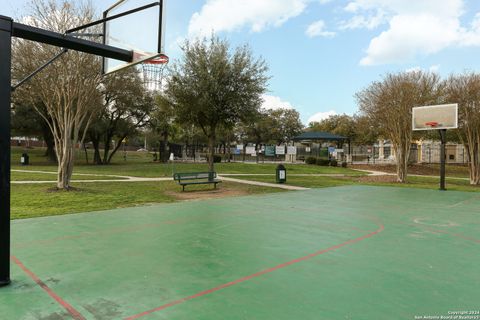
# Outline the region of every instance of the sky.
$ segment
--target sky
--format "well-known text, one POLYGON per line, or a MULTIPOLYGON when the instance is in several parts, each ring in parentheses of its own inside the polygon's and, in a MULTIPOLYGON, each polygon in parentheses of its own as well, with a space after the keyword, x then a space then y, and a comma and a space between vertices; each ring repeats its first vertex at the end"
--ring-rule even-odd
MULTIPOLYGON (((293 108, 300 112, 302 123, 321 120, 333 114, 354 114, 358 112, 355 94, 374 81, 381 80, 385 74, 420 69, 439 73, 442 77, 466 71, 480 72, 480 0, 166 0, 166 22, 165 49, 172 62, 182 57, 179 45, 186 39, 208 36, 214 31, 217 35, 228 40, 233 47, 249 44, 254 56, 264 58, 269 67, 268 91, 264 96, 264 108, 293 108)), ((0 14, 17 18, 28 14, 27 0, 2 0, 0 14)), ((97 0, 93 3, 100 13, 115 1, 97 0)), ((130 0, 148 4, 151 0, 130 0)))

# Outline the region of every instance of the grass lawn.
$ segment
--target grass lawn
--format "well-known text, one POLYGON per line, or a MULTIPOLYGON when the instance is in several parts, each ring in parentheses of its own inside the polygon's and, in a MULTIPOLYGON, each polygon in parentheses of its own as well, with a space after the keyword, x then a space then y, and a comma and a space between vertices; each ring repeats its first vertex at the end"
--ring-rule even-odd
MULTIPOLYGON (((168 202, 219 196, 221 197, 284 191, 276 188, 263 187, 227 182, 221 183, 219 191, 211 191, 211 185, 191 186, 187 187, 188 192, 182 193, 180 187, 175 182, 166 181, 162 182, 103 182, 89 183, 75 182, 76 191, 48 191, 56 184, 12 184, 12 219, 25 218, 83 212, 168 202)), ((366 177, 364 173, 347 168, 297 164, 286 164, 288 185, 317 188, 358 184, 369 185, 438 189, 438 178, 420 177, 409 176, 407 184, 399 184, 387 179, 383 180, 376 180, 366 177), (295 176, 295 174, 343 174, 347 177, 305 176, 295 176)), ((129 152, 124 162, 122 152, 119 152, 113 165, 103 166, 88 165, 80 155, 75 167, 73 179, 77 180, 94 179, 111 179, 111 177, 99 177, 92 174, 123 175, 142 177, 171 177, 173 172, 207 171, 207 163, 191 163, 161 164, 152 162, 151 154, 138 152, 129 152), (77 173, 88 174, 84 176, 77 173)), ((275 183, 275 171, 277 164, 231 163, 220 163, 215 165, 218 173, 259 174, 269 174, 261 176, 236 176, 234 178, 275 183)), ((24 149, 15 147, 11 149, 13 169, 46 171, 56 173, 56 165, 49 163, 45 159, 42 148, 28 150, 32 165, 26 166, 19 165, 20 156, 24 149)), ((16 181, 37 180, 48 180, 55 181, 55 174, 12 172, 12 180, 16 181)), ((480 192, 480 187, 471 187, 466 180, 447 179, 447 189, 452 190, 480 192)), ((465 168, 457 170, 457 175, 463 176, 465 168)))
MULTIPOLYGON (((406 187, 428 189, 439 189, 439 178, 423 177, 408 177, 408 182, 404 184, 394 182, 380 181, 362 181, 361 177, 354 176, 344 177, 319 177, 313 176, 309 177, 287 176, 287 184, 289 185, 313 188, 333 187, 338 186, 358 184, 366 185, 385 186, 406 187)), ((447 179, 446 182, 448 190, 480 192, 480 186, 471 186, 467 180, 455 179, 447 179)), ((272 183, 275 183, 275 176, 240 176, 234 178, 249 180, 272 183)))
MULTIPOLYGON (((50 191, 56 184, 24 184, 20 185, 12 184, 11 201, 11 211, 12 219, 27 218, 85 212, 96 211, 100 210, 177 201, 180 196, 196 195, 208 189, 207 196, 212 194, 212 185, 188 186, 186 192, 181 193, 181 187, 172 181, 163 181, 161 182, 122 182, 112 183, 108 182, 88 183, 75 183, 74 187, 78 189, 74 191, 50 191)), ((222 182, 217 192, 225 191, 232 195, 258 194, 284 191, 279 189, 226 182, 222 182)))
MULTIPOLYGON (((51 174, 49 173, 27 172, 23 172, 11 171, 11 180, 14 181, 56 181, 57 175, 56 177, 56 172, 51 174)), ((125 178, 113 177, 103 176, 87 175, 83 175, 73 174, 72 179, 75 180, 99 180, 122 179, 127 179, 125 178)), ((20 170, 24 170, 23 168, 20 170)), ((46 170, 49 171, 51 170, 46 170)))

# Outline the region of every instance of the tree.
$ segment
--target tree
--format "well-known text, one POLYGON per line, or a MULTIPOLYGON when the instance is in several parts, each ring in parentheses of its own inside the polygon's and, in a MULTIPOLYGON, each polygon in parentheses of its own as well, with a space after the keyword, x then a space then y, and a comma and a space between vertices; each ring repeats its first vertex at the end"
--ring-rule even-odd
POLYGON ((356 128, 356 122, 354 117, 349 116, 345 114, 340 115, 333 115, 319 122, 311 122, 309 125, 309 131, 321 131, 343 136, 348 138, 354 141, 357 135, 356 128))
MULTIPOLYGON (((47 147, 45 155, 50 161, 56 163, 56 157, 53 136, 47 123, 36 111, 35 109, 27 99, 17 99, 13 101, 14 109, 12 112, 11 124, 13 133, 18 135, 35 136, 41 138, 45 142, 47 147)), ((45 107, 39 102, 38 108, 44 110, 45 107)))
POLYGON ((239 123, 235 129, 235 135, 237 140, 243 142, 244 144, 249 141, 254 143, 258 147, 263 143, 268 143, 273 140, 272 137, 272 130, 273 125, 271 117, 269 115, 269 111, 261 109, 245 123, 239 123))
POLYGON ((149 122, 149 126, 151 130, 159 139, 159 160, 162 162, 167 162, 169 158, 169 153, 167 149, 169 138, 175 134, 176 128, 174 121, 175 121, 175 117, 174 108, 170 101, 162 95, 158 95, 155 99, 155 106, 150 118, 149 122))
POLYGON ((102 82, 100 91, 103 98, 103 104, 101 105, 88 133, 89 137, 93 144, 95 150, 94 157, 95 164, 109 164, 127 136, 135 134, 137 130, 144 127, 148 124, 149 116, 155 105, 154 98, 150 92, 146 91, 136 69, 132 68, 106 76, 102 82), (100 141, 104 146, 103 159, 100 154, 100 141), (115 143, 112 147, 112 142, 115 137, 115 143))
MULTIPOLYGON (((73 171, 75 146, 84 139, 86 130, 100 102, 100 97, 97 88, 100 83, 99 59, 91 55, 73 51, 69 51, 37 75, 33 80, 29 81, 26 88, 30 94, 32 105, 48 125, 53 135, 58 163, 57 188, 67 190, 71 188, 70 182, 73 171), (38 107, 38 98, 46 109, 38 107)), ((63 32, 73 27, 93 21, 94 11, 89 4, 58 3, 53 1, 36 0, 31 3, 33 11, 27 22, 33 26, 58 32, 63 32)), ((29 73, 59 52, 59 48, 18 39, 13 44, 13 72, 18 78, 29 73)))
POLYGON ((356 143, 360 145, 374 144, 378 140, 380 136, 378 127, 374 121, 369 117, 365 115, 354 115, 355 133, 352 143, 356 143))
POLYGON ((271 137, 277 144, 286 143, 290 142, 293 138, 301 133, 304 127, 300 120, 300 115, 296 110, 292 109, 287 109, 279 108, 281 109, 269 110, 268 112, 268 116, 271 120, 271 137))
POLYGON ((413 107, 418 106, 437 104, 439 102, 442 92, 442 86, 438 75, 419 71, 414 72, 407 72, 395 74, 387 74, 381 82, 374 82, 367 88, 356 94, 356 97, 362 113, 370 118, 376 125, 383 136, 391 140, 395 153, 397 165, 397 181, 402 183, 406 181, 408 160, 412 139, 411 111, 413 107))
POLYGON ((470 184, 475 185, 480 185, 480 74, 472 73, 466 73, 449 77, 446 81, 446 98, 448 102, 459 104, 459 125, 458 134, 467 151, 469 171, 470 173, 470 184))
POLYGON ((254 59, 249 49, 245 46, 236 48, 232 54, 228 42, 213 35, 210 40, 205 39, 192 42, 186 41, 182 48, 184 55, 182 60, 173 66, 171 70, 171 76, 167 82, 166 94, 175 108, 179 121, 186 124, 193 124, 201 128, 208 141, 209 153, 208 160, 210 172, 214 170, 213 155, 219 127, 232 128, 237 121, 245 120, 257 111, 262 102, 261 94, 265 92, 267 78, 266 73, 267 67, 263 59, 254 59))

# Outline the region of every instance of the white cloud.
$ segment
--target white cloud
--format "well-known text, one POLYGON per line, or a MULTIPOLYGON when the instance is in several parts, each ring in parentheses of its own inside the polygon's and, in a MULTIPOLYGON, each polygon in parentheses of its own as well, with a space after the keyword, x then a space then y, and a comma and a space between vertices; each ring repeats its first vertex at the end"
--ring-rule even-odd
POLYGON ((418 72, 422 70, 422 68, 418 66, 414 66, 416 67, 412 67, 405 70, 405 72, 409 73, 412 72, 418 72))
POLYGON ((454 19, 447 20, 440 17, 429 14, 421 15, 398 15, 392 18, 389 25, 389 30, 383 32, 378 36, 371 40, 370 44, 367 50, 367 56, 362 59, 360 65, 374 65, 392 63, 401 63, 412 59, 418 55, 427 55, 435 53, 452 45, 458 40, 458 29, 459 25, 458 20, 454 19))
POLYGON ((218 32, 225 31, 229 32, 238 30, 247 27, 253 32, 259 32, 269 27, 279 27, 288 20, 301 14, 305 9, 309 0, 282 0, 284 1, 272 0, 208 0, 199 12, 194 13, 190 21, 188 30, 189 36, 208 36, 213 31, 218 32))
POLYGON ((336 33, 334 32, 326 31, 325 28, 325 23, 323 20, 319 20, 309 25, 306 31, 306 35, 311 38, 319 36, 322 37, 334 37, 336 33))
POLYGON ((375 65, 406 62, 420 55, 430 55, 452 46, 480 46, 480 12, 476 16, 472 23, 467 27, 462 27, 460 19, 464 12, 464 0, 442 0, 440 5, 438 0, 407 1, 403 0, 352 0, 343 8, 347 12, 353 14, 352 18, 339 24, 341 29, 355 29, 364 28, 372 30, 384 24, 388 24, 388 28, 372 39, 366 51, 366 56, 360 61, 360 65, 375 65))
POLYGON ((262 94, 263 103, 261 107, 262 109, 269 110, 274 110, 282 108, 285 109, 294 109, 294 108, 291 103, 282 100, 280 97, 276 96, 268 95, 264 94, 263 96, 262 94))
POLYGON ((328 118, 331 116, 337 115, 337 112, 333 110, 329 110, 331 111, 323 112, 319 112, 311 116, 307 121, 307 123, 315 122, 319 122, 328 118))
POLYGON ((343 21, 340 25, 340 29, 344 30, 349 29, 358 29, 365 28, 371 30, 376 28, 382 24, 388 22, 387 15, 385 11, 379 9, 374 13, 366 15, 356 15, 347 21, 343 21))
POLYGON ((429 71, 435 73, 439 71, 440 67, 440 65, 432 65, 431 67, 430 65, 429 71))
MULTIPOLYGON (((427 69, 424 69, 419 66, 414 66, 416 67, 412 67, 405 70, 405 72, 415 72, 424 71, 427 69)), ((440 69, 440 65, 433 65, 429 67, 428 70, 430 72, 436 73, 440 69)))

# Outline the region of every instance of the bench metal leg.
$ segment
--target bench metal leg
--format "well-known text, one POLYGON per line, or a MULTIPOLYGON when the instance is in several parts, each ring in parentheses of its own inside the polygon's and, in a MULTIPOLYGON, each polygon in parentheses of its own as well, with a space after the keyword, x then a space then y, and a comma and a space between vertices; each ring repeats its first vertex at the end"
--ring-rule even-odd
POLYGON ((182 192, 186 191, 185 190, 185 185, 182 185, 182 189, 183 187, 182 192))

